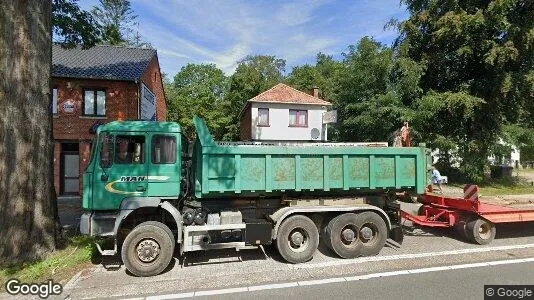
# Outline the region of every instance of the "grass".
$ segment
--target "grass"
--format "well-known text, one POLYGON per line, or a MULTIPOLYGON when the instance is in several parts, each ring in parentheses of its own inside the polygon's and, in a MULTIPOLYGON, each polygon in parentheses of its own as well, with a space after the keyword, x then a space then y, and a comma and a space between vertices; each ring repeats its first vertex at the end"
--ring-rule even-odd
POLYGON ((534 194, 534 187, 530 185, 522 184, 510 185, 495 183, 492 184, 480 186, 480 193, 485 196, 511 195, 528 194, 534 194))
POLYGON ((91 237, 76 236, 68 239, 64 248, 51 253, 44 259, 19 265, 14 265, 6 267, 0 267, 0 292, 5 289, 5 282, 12 278, 16 278, 23 282, 39 283, 51 279, 55 282, 64 284, 74 275, 78 272, 92 265, 91 261, 98 253, 94 245, 94 241, 91 237))
MULTIPOLYGON (((534 187, 530 181, 522 177, 514 176, 515 177, 504 179, 495 179, 489 180, 483 184, 479 184, 479 190, 481 195, 486 196, 514 195, 527 194, 534 194, 534 187)), ((459 188, 463 188, 464 184, 453 183, 449 185, 459 188)))

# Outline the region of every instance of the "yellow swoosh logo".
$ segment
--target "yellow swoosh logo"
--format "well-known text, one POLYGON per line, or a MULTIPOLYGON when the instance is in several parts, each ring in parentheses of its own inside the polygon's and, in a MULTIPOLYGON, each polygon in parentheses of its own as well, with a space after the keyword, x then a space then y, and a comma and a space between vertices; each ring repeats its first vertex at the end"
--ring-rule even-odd
MULTIPOLYGON (((122 182, 121 181, 120 179, 108 183, 105 187, 105 189, 109 192, 118 194, 129 195, 139 195, 143 193, 143 192, 134 191, 134 192, 118 190, 113 187, 114 184, 118 182, 122 182)), ((146 177, 150 180, 165 181, 169 179, 169 176, 148 176, 146 177)))
POLYGON ((129 195, 139 195, 143 193, 141 192, 134 191, 136 192, 123 191, 115 189, 113 186, 116 183, 121 181, 119 180, 114 180, 116 181, 109 182, 105 187, 105 189, 109 192, 118 194, 129 195))

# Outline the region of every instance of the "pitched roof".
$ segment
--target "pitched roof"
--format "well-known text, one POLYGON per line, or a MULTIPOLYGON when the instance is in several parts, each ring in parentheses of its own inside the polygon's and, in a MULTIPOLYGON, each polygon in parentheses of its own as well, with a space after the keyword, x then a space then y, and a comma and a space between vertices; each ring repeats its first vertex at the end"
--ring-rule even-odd
POLYGON ((281 82, 270 89, 256 96, 249 100, 249 102, 262 102, 277 103, 298 104, 321 105, 332 105, 331 103, 319 98, 298 90, 281 82))
POLYGON ((59 45, 53 45, 52 52, 52 77, 62 77, 115 80, 134 81, 141 77, 147 68, 151 60, 157 54, 155 49, 127 47, 108 46, 102 45, 96 46, 86 49, 79 47, 68 49, 63 48, 59 45))

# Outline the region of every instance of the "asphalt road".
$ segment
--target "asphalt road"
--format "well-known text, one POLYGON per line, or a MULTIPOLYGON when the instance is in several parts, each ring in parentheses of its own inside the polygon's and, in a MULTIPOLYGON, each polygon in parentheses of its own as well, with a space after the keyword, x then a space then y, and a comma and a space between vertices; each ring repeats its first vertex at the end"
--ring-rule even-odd
POLYGON ((515 282, 520 279, 529 280, 534 284, 534 276, 523 265, 533 270, 533 263, 521 261, 508 265, 489 266, 487 262, 507 263, 514 260, 529 259, 534 260, 534 223, 497 226, 497 238, 489 245, 483 246, 470 244, 458 239, 449 230, 415 230, 407 233, 401 249, 385 247, 378 256, 344 260, 337 257, 321 245, 311 261, 303 264, 293 265, 284 262, 273 247, 238 251, 226 250, 187 253, 175 261, 162 275, 146 278, 135 277, 128 273, 117 258, 108 258, 82 274, 67 284, 62 298, 80 299, 89 298, 128 298, 167 299, 180 296, 200 296, 219 291, 240 291, 226 296, 231 297, 271 297, 275 295, 290 296, 317 296, 354 297, 355 293, 363 293, 365 298, 373 296, 380 298, 399 297, 399 291, 403 289, 406 297, 427 298, 440 294, 440 290, 449 291, 452 298, 464 298, 465 290, 475 289, 469 296, 482 297, 482 284, 487 283, 496 283, 500 280, 515 282), (274 287, 273 289, 251 293, 260 286, 274 287), (309 284, 319 280, 322 284, 298 288, 299 284, 309 284), (432 270, 419 275, 406 270, 432 270), (449 270, 464 265, 471 266, 475 266, 459 270, 449 270), (502 270, 507 273, 496 273, 494 277, 488 277, 490 273, 502 270), (288 289, 279 288, 285 286, 295 286, 288 289), (323 294, 310 292, 324 290, 323 294), (348 278, 352 278, 351 282, 342 282, 348 278), (411 283, 413 278, 419 284, 411 283), (383 277, 374 279, 367 276, 383 277), (352 281, 356 278, 365 280, 352 281), (449 286, 462 287, 457 289, 449 286))
MULTIPOLYGON (((484 285, 534 285, 534 262, 529 263, 468 268, 457 270, 450 270, 411 274, 404 274, 363 280, 283 288, 266 289, 257 291, 240 292, 197 297, 200 299, 219 299, 223 300, 246 299, 373 299, 432 299, 437 300, 442 299, 446 300, 455 299, 484 299, 485 290, 484 285)), ((489 294, 499 292, 490 289, 489 294)), ((505 291, 500 289, 499 293, 505 291)))

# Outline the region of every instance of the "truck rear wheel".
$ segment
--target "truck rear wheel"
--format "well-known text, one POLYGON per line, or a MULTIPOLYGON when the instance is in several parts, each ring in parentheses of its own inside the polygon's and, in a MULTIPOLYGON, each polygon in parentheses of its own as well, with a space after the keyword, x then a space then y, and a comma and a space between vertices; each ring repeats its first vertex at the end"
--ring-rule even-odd
POLYGON ((289 217, 283 221, 278 230, 276 242, 278 250, 282 257, 287 261, 291 263, 301 263, 310 260, 318 247, 319 239, 319 235, 318 230, 313 221, 308 217, 301 215, 296 215, 289 217))
POLYGON ((477 243, 481 245, 485 245, 490 243, 495 237, 496 233, 496 229, 494 224, 484 219, 479 218, 469 221, 466 226, 466 231, 468 239, 475 243, 477 243))
POLYGON ((170 229, 165 225, 159 222, 153 221, 148 221, 142 223, 137 226, 128 234, 123 243, 121 253, 122 260, 128 270, 135 275, 143 277, 156 275, 162 272, 170 263, 173 256, 175 244, 175 239, 170 229))
POLYGON ((361 256, 369 256, 378 254, 384 246, 387 239, 388 230, 386 224, 382 218, 377 214, 371 211, 368 211, 357 214, 356 225, 359 230, 358 236, 362 244, 361 251, 361 256))
POLYGON ((324 240, 327 246, 339 256, 343 258, 353 258, 361 255, 362 245, 358 235, 359 229, 356 224, 357 224, 358 218, 356 214, 352 213, 346 213, 337 216, 330 220, 325 229, 324 240))

